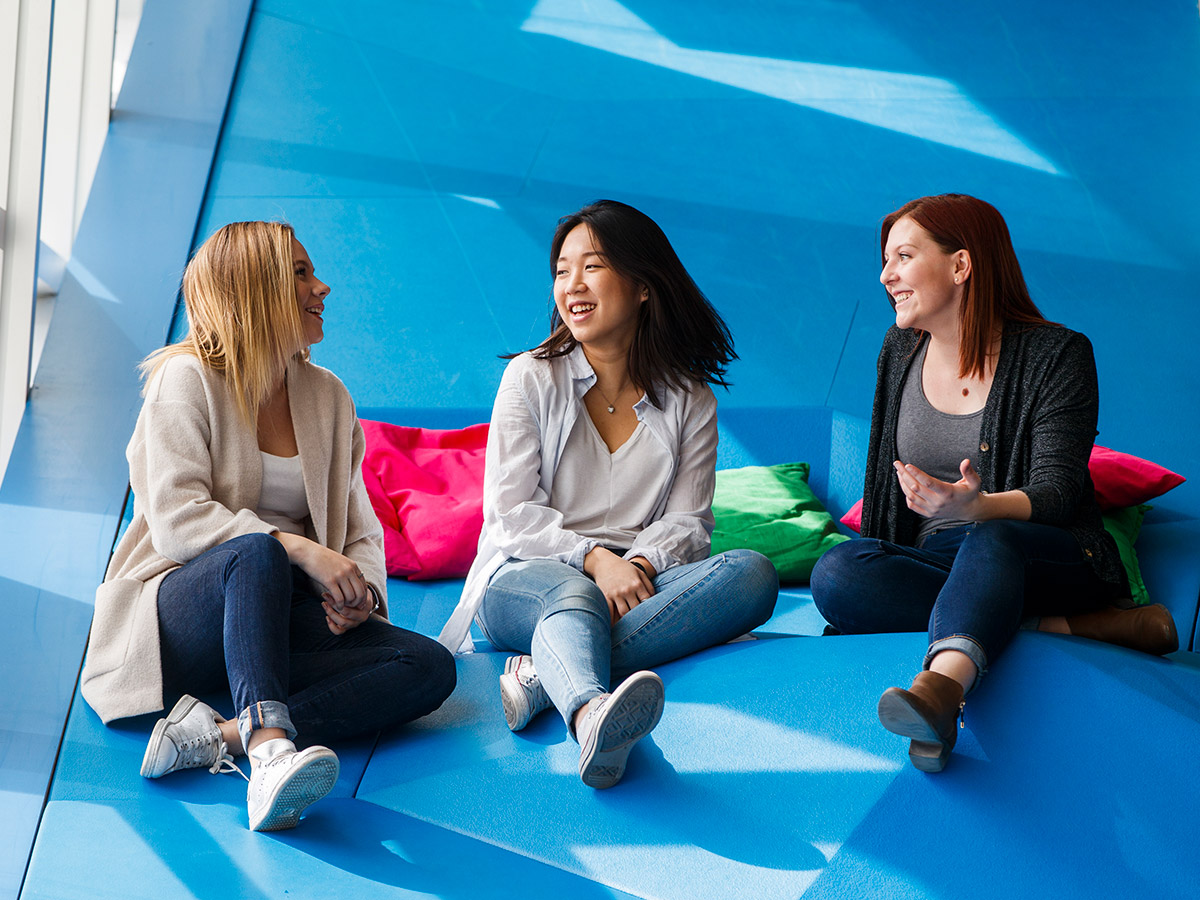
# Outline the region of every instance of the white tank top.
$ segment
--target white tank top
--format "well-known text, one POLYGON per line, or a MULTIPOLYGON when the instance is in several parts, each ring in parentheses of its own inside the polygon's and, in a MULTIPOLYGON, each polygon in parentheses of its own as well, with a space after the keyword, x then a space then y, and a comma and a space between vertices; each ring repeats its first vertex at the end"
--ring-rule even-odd
POLYGON ((260 451, 263 468, 263 476, 259 502, 256 514, 264 521, 277 527, 280 531, 302 535, 306 532, 303 523, 310 513, 304 486, 300 456, 280 457, 260 451))

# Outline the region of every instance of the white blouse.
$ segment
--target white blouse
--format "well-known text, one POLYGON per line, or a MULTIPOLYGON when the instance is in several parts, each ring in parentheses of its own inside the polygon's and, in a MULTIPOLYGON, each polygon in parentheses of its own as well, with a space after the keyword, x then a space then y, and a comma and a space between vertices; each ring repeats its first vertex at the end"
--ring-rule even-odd
POLYGON ((647 436, 644 424, 639 422, 631 436, 615 451, 610 452, 587 411, 576 419, 563 453, 548 504, 563 513, 563 527, 582 536, 594 539, 609 549, 625 551, 631 547, 651 516, 658 487, 670 478, 672 458, 665 448, 647 436))
MULTIPOLYGON (((558 489, 566 447, 576 421, 587 416, 581 397, 595 384, 596 376, 579 346, 569 354, 551 359, 537 359, 527 352, 513 359, 505 370, 493 409, 486 454, 483 502, 484 522, 476 555, 458 604, 438 638, 451 651, 471 649, 469 630, 492 576, 508 559, 555 559, 582 570, 585 556, 601 542, 567 527, 562 513, 549 502, 558 489)), ((634 407, 646 441, 656 443, 668 461, 665 475, 646 490, 649 501, 641 529, 623 557, 644 557, 660 574, 672 567, 706 558, 710 553, 717 439, 716 400, 709 385, 694 385, 690 390, 659 388, 661 409, 644 397, 634 407)), ((571 480, 591 478, 584 471, 571 480)))

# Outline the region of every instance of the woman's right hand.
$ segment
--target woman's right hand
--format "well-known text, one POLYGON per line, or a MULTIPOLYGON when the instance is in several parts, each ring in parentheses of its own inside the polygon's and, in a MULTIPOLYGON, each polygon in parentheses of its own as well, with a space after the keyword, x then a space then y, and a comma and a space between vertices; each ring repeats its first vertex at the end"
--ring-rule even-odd
MULTIPOLYGON (((374 604, 365 579, 357 564, 351 559, 303 536, 280 532, 275 535, 284 546, 290 561, 308 575, 323 591, 322 596, 338 615, 355 624, 366 618, 350 612, 366 610, 368 615, 374 604)), ((338 625, 343 630, 348 626, 339 621, 338 625)))
POLYGON ((648 574, 633 564, 603 547, 592 548, 585 558, 584 570, 595 582, 602 592, 609 606, 611 623, 615 624, 620 618, 642 602, 655 594, 654 585, 648 574))

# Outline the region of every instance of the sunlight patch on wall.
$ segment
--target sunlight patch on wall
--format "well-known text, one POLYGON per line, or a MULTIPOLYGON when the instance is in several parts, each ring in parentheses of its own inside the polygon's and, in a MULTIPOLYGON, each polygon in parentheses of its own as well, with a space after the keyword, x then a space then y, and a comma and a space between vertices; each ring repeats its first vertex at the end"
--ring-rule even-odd
POLYGON ((616 0, 539 0, 521 30, 552 36, 642 62, 915 137, 1055 175, 1062 174, 1053 163, 1033 150, 979 107, 952 82, 928 76, 752 56, 682 47, 668 40, 616 0))

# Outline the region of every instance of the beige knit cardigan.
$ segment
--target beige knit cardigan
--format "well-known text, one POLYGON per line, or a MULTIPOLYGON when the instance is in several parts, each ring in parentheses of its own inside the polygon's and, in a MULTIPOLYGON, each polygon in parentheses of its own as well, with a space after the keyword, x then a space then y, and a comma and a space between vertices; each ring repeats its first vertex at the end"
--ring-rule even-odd
MULTIPOLYGON (((262 462, 256 434, 240 417, 222 375, 191 356, 168 359, 152 380, 127 451, 135 517, 114 551, 103 584, 99 587, 81 686, 83 697, 104 721, 161 710, 164 706, 156 593, 166 575, 215 546, 240 535, 278 531, 255 514, 261 493, 262 462)), ((371 506, 361 474, 365 440, 349 394, 338 378, 326 369, 298 359, 289 363, 286 374, 292 418, 310 513, 306 536, 356 561, 380 599, 380 613, 386 617, 386 580, 382 531, 371 506)))

